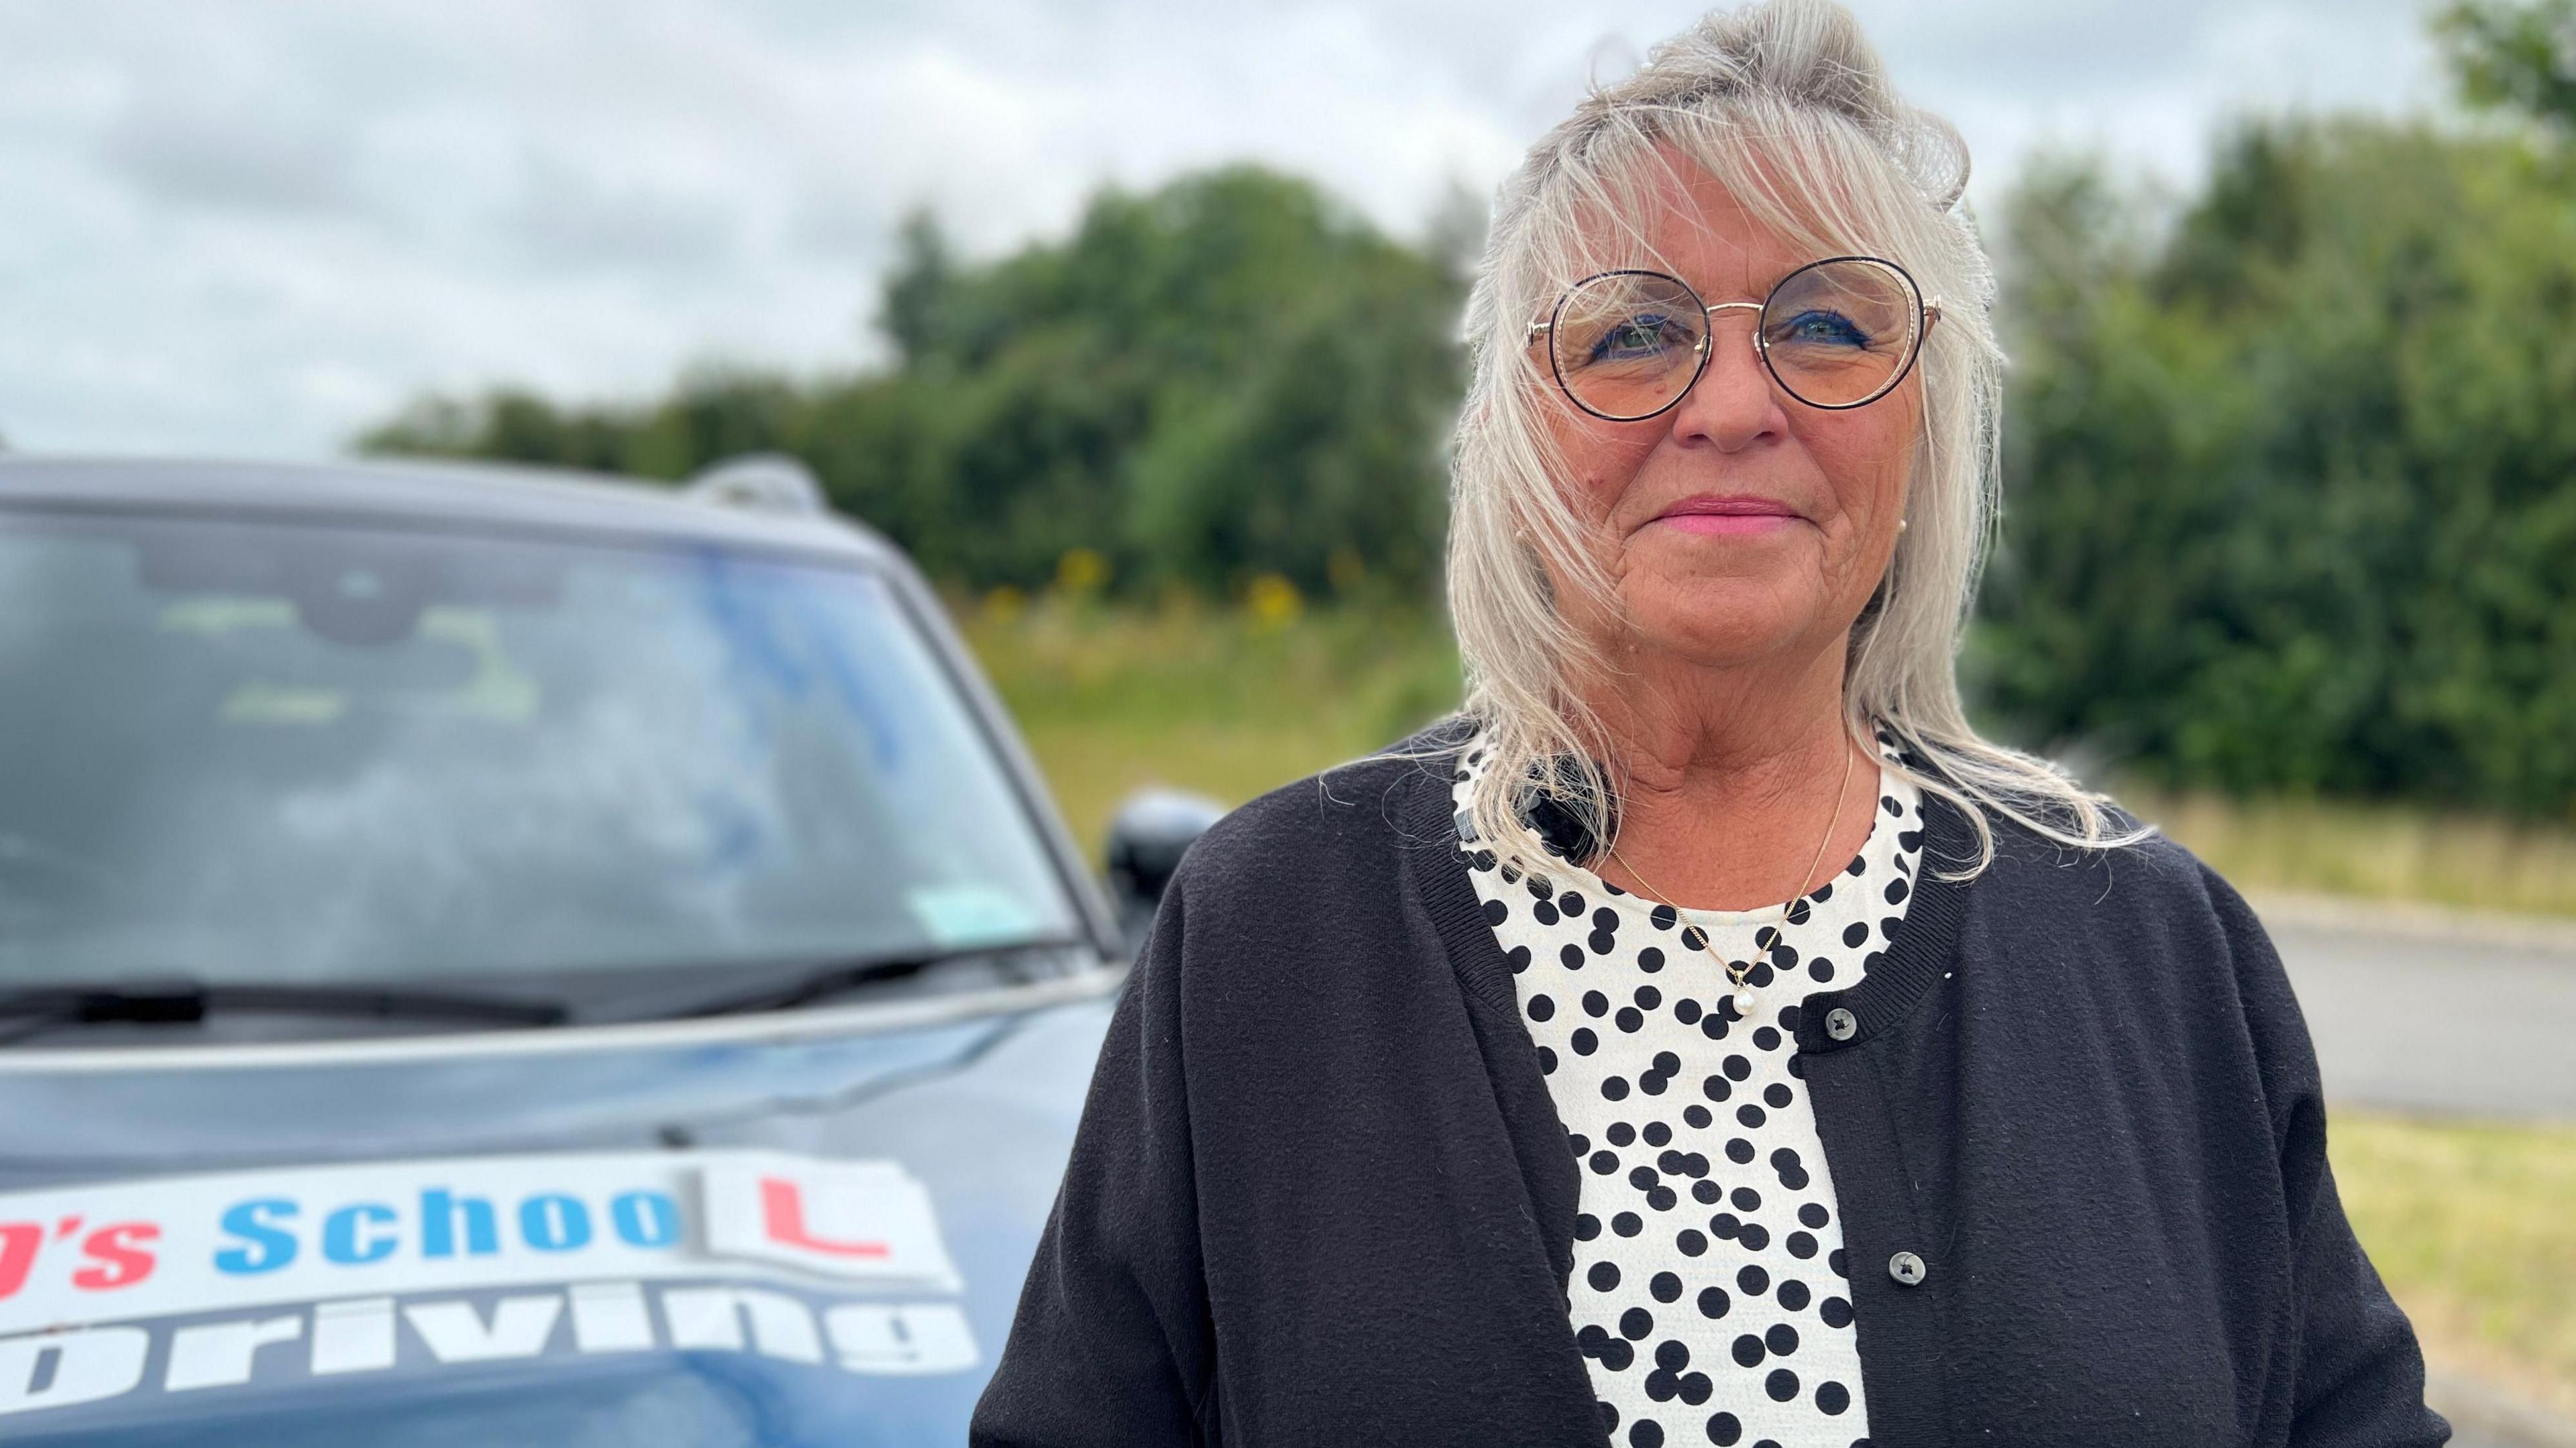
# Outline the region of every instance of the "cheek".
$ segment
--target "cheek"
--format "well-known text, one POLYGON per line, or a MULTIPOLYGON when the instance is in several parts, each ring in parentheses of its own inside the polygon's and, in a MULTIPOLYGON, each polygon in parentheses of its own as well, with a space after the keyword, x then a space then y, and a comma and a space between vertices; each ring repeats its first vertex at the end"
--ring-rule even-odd
POLYGON ((1842 513, 1859 521, 1893 514, 1898 508, 1905 479, 1911 472, 1919 436, 1912 421, 1901 413, 1883 419, 1856 413, 1834 418, 1808 438, 1809 451, 1824 476, 1842 513))
POLYGON ((1653 447, 1652 438, 1637 438, 1577 424, 1560 424, 1555 437, 1567 470, 1559 485, 1570 507, 1583 517, 1608 517, 1631 485, 1653 447))

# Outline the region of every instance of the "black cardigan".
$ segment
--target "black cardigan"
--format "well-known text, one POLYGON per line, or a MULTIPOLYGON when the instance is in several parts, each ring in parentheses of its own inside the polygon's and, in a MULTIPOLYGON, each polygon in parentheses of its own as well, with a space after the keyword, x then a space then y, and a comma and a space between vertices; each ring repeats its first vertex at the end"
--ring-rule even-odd
MULTIPOLYGON (((972 1420, 974 1445, 1602 1444, 1608 1441, 1567 1316, 1578 1169, 1453 833, 1446 766, 1375 756, 1282 788, 1233 812, 1188 852, 1117 1009, 1004 1352, 972 1420)), ((2424 1406, 2417 1340, 2350 1232, 2327 1165, 2318 1076, 2303 1020, 2269 939, 2238 893, 2182 847, 2161 839, 2113 852, 2066 850, 1998 821, 1996 861, 1966 885, 1936 878, 1974 855, 1967 817, 1928 792, 1921 876, 1897 940, 1857 986, 1805 995, 1794 1028, 1842 1217, 1872 1445, 2413 1445, 2442 1443, 2449 1426, 2424 1406), (1902 1252, 1927 1269, 1910 1285, 1890 1272, 1902 1252), (1841 1040, 1827 1030, 1836 1007, 1857 1027, 1841 1040)), ((1463 737, 1455 716, 1398 747, 1463 737)))

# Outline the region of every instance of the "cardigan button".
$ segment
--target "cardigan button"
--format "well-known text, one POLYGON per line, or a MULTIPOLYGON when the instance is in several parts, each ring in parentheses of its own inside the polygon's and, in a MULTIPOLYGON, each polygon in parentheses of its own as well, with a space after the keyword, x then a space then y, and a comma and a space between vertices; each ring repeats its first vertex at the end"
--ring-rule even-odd
POLYGON ((1890 1258, 1888 1268, 1891 1277, 1901 1285, 1909 1286, 1920 1285, 1926 1274, 1926 1265, 1921 1257, 1911 1251, 1899 1251, 1890 1258))
POLYGON ((1827 1013, 1825 1019, 1826 1032, 1831 1039, 1838 1041, 1850 1040, 1857 1032, 1857 1021, 1852 1012, 1843 1008, 1834 1008, 1827 1013))

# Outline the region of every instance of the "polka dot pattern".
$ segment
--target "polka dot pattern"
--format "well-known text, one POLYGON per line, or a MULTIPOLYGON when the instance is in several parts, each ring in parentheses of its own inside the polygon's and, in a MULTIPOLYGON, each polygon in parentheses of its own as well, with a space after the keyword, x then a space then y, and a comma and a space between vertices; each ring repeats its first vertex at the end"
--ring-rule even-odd
MULTIPOLYGON (((1678 911, 1627 893, 1557 855, 1544 879, 1524 877, 1466 839, 1459 844, 1513 976, 1518 1000, 1581 1172, 1570 1315, 1613 1445, 1771 1444, 1778 1448, 1850 1448, 1868 1436, 1839 1215, 1792 1036, 1803 995, 1859 983, 1901 926, 1922 843, 1919 791, 1909 782, 1882 774, 1874 831, 1844 870, 1794 903, 1784 922, 1774 906, 1742 912, 1678 911), (1730 960, 1755 959, 1756 1007, 1739 1018, 1723 971, 1699 946, 1704 939, 1730 960)), ((1463 819, 1487 755, 1472 742, 1452 786, 1463 819)), ((1896 741, 1880 729, 1881 754, 1895 758, 1896 741)))

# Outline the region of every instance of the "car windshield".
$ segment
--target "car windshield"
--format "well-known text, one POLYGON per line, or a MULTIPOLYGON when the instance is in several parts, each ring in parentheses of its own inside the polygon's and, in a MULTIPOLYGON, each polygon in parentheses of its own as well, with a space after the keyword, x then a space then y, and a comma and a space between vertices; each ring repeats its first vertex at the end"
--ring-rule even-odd
POLYGON ((867 569, 693 541, 629 546, 261 521, 0 513, 0 987, 181 977, 202 982, 383 982, 914 956, 1076 934, 1075 910, 1028 809, 940 660, 885 580, 867 569))

